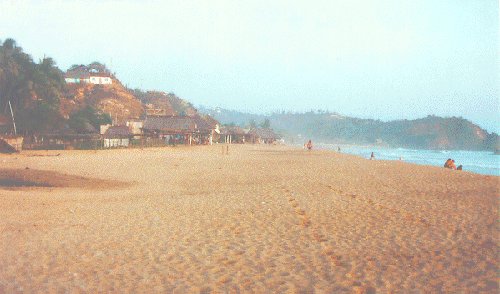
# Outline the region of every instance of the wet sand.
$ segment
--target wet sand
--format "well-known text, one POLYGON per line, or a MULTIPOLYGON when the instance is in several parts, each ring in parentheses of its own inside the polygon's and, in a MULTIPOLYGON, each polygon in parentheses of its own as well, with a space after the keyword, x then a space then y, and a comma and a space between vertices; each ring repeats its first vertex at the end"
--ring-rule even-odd
POLYGON ((499 178, 401 162, 372 161, 349 155, 323 151, 305 151, 282 146, 231 145, 227 156, 221 153, 221 146, 211 146, 99 151, 33 151, 15 155, 0 155, 0 176, 7 170, 31 170, 40 177, 58 178, 57 185, 46 187, 0 187, 0 293, 32 292, 47 293, 63 292, 272 293, 376 293, 399 292, 496 293, 498 289, 498 204, 499 178))

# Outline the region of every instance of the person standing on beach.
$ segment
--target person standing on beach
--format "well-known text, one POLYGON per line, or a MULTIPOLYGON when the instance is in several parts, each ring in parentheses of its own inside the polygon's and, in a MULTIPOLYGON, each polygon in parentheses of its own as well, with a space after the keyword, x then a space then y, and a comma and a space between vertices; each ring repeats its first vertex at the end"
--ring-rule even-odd
POLYGON ((312 148, 312 142, 313 141, 309 140, 306 146, 308 150, 311 150, 312 148))
POLYGON ((374 160, 375 159, 374 152, 371 152, 370 160, 374 160))

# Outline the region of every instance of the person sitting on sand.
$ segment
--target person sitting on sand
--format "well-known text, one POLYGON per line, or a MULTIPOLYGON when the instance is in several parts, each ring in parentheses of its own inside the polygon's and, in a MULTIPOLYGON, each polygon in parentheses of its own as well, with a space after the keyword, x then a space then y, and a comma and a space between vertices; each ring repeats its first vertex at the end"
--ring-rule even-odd
POLYGON ((449 168, 449 165, 451 161, 451 158, 447 159, 444 165, 445 168, 449 168))
POLYGON ((449 159, 445 162, 444 167, 446 168, 455 170, 457 169, 455 163, 455 161, 451 159, 449 159))
POLYGON ((313 141, 309 140, 306 146, 308 150, 311 150, 312 148, 312 142, 313 141))

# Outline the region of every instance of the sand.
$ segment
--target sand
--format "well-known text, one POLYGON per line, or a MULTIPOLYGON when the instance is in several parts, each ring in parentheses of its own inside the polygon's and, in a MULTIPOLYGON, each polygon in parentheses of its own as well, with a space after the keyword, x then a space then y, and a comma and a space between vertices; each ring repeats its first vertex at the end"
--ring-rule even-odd
POLYGON ((0 187, 0 293, 30 292, 49 293, 69 292, 256 293, 399 293, 403 292, 494 293, 498 292, 498 214, 499 178, 401 162, 372 161, 353 156, 324 151, 307 151, 280 146, 231 145, 228 156, 221 154, 221 146, 212 146, 92 151, 28 151, 15 155, 0 155, 0 170, 33 171, 32 175, 25 174, 24 179, 38 176, 38 182, 53 183, 47 187, 0 187))

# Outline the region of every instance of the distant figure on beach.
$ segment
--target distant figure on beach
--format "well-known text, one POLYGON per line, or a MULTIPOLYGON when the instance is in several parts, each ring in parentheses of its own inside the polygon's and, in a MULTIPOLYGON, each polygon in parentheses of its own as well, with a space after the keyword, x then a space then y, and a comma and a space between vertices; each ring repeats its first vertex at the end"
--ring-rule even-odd
POLYGON ((341 150, 341 147, 340 149, 339 145, 337 150, 340 154, 341 150))
POLYGON ((375 159, 374 152, 371 152, 370 160, 374 160, 375 159))
POLYGON ((313 146, 312 147, 312 142, 310 139, 306 145, 307 149, 310 150, 311 150, 313 146))
POLYGON ((448 158, 444 164, 444 168, 450 168, 451 158, 449 158, 449 160, 448 158))
MULTIPOLYGON (((455 164, 455 161, 452 159, 450 158, 445 162, 444 167, 450 169, 457 170, 457 168, 455 164)), ((460 170, 462 170, 462 166, 460 164, 459 169, 460 170)))

